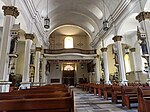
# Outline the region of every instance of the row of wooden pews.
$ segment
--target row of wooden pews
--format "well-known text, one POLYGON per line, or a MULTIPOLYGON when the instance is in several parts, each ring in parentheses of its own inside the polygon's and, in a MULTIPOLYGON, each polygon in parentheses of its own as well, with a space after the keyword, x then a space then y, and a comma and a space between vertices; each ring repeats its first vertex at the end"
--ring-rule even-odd
POLYGON ((82 83, 82 88, 83 90, 87 90, 90 92, 88 93, 93 93, 94 95, 98 95, 97 94, 101 97, 102 97, 107 100, 111 97, 112 103, 119 103, 117 102, 122 101, 122 106, 126 106, 129 110, 131 108, 131 104, 134 103, 138 103, 138 112, 149 112, 150 108, 150 86, 149 88, 148 84, 142 84, 138 83, 138 84, 136 83, 130 84, 127 86, 120 86, 115 84, 115 85, 98 84, 92 84, 94 83, 90 84, 91 83, 83 85, 82 83))
POLYGON ((64 85, 59 84, 57 85, 48 85, 40 87, 36 87, 24 90, 14 91, 7 93, 0 93, 0 112, 74 112, 74 99, 73 92, 64 85))

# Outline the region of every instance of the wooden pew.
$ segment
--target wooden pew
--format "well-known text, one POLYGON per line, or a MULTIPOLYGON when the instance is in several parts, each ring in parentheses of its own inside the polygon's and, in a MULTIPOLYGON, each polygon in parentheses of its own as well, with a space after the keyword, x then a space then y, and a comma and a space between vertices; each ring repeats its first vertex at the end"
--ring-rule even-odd
POLYGON ((122 100, 121 86, 117 85, 112 85, 112 102, 114 103, 118 103, 118 100, 122 100))
POLYGON ((0 100, 0 111, 5 111, 5 112, 9 111, 14 112, 74 112, 73 103, 72 97, 71 96, 69 97, 52 98, 42 98, 26 99, 21 99, 5 100, 0 100))
POLYGON ((129 110, 131 107, 131 103, 138 103, 137 96, 137 90, 138 86, 123 86, 121 87, 122 97, 122 106, 127 106, 129 110))
POLYGON ((150 110, 150 98, 143 98, 143 102, 144 106, 143 109, 144 107, 143 111, 137 111, 140 112, 149 112, 150 110))
MULTIPOLYGON (((147 104, 144 103, 144 99, 150 99, 150 87, 146 86, 148 87, 138 87, 137 91, 138 89, 138 112, 145 112, 144 108, 147 104)), ((149 103, 149 101, 145 101, 145 102, 149 103)), ((149 106, 150 108, 150 105, 149 106)))
MULTIPOLYGON (((58 91, 57 92, 58 88, 51 90, 51 88, 43 89, 39 88, 33 89, 23 90, 7 93, 0 93, 0 102, 1 100, 0 104, 5 105, 5 108, 1 108, 1 105, 0 107, 0 111, 19 112, 41 112, 39 111, 46 112, 73 112, 74 110, 74 101, 73 90, 70 94, 70 92, 62 91, 58 91), (31 101, 33 106, 33 108, 29 106, 29 107, 27 106, 28 100, 30 104, 30 100, 31 101), (37 99, 40 101, 38 102, 43 102, 43 104, 37 103, 37 99), (49 102, 49 105, 45 104, 46 103, 45 101, 49 102), (50 102, 53 103, 52 105, 50 105, 50 102), (64 99, 64 101, 63 101, 59 99, 64 99), (56 101, 52 100, 55 98, 56 101), (18 104, 20 101, 21 105, 18 104), (13 105, 11 106, 7 107, 9 106, 7 105, 13 105), (48 99, 49 99, 49 101, 45 100, 48 99), (14 102, 16 104, 13 104, 14 102), (53 104, 54 104, 56 105, 54 106, 53 104), (18 105, 19 107, 16 106, 18 105), (71 97, 71 101, 70 99, 71 97), (11 103, 12 101, 13 103, 11 103), (58 103, 55 103, 56 102, 58 103), (63 104, 60 104, 61 103, 63 104), (43 107, 40 107, 41 106, 43 107)), ((67 90, 66 87, 65 89, 67 90)))
POLYGON ((107 99, 108 101, 108 97, 112 97, 112 89, 111 85, 108 85, 104 84, 104 99, 107 99))
POLYGON ((98 94, 101 98, 104 94, 104 84, 99 84, 98 87, 99 85, 98 90, 98 94))
POLYGON ((97 95, 98 93, 99 84, 95 84, 94 87, 94 95, 97 95))
POLYGON ((33 94, 26 92, 28 93, 21 94, 23 93, 19 93, 7 94, 1 94, 0 92, 0 100, 4 100, 17 99, 24 99, 29 98, 27 99, 32 98, 54 98, 57 97, 55 98, 61 97, 65 97, 70 96, 72 95, 68 92, 60 92, 56 93, 58 92, 52 93, 48 92, 50 93, 39 93, 33 94))
POLYGON ((89 86, 89 93, 94 93, 94 91, 95 83, 90 83, 89 86))

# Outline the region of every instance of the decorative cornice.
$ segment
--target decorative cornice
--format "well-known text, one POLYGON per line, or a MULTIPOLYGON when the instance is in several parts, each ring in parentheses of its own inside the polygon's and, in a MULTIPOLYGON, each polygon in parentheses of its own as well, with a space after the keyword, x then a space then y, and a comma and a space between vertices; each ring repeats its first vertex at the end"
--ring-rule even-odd
POLYGON ((15 16, 13 17, 17 18, 19 14, 19 12, 16 7, 12 6, 2 6, 3 11, 4 9, 4 13, 5 17, 7 15, 15 16))
POLYGON ((101 48, 102 53, 103 52, 107 52, 107 48, 101 48))
MULTIPOLYGON (((35 6, 32 0, 23 0, 23 4, 26 8, 29 14, 30 14, 29 17, 29 18, 33 18, 31 19, 36 22, 34 22, 35 27, 37 30, 36 34, 38 34, 38 37, 45 37, 45 32, 43 26, 41 19, 42 21, 42 19, 39 12, 37 11, 35 6)), ((46 45, 46 41, 45 38, 41 38, 44 44, 46 45)))
POLYGON ((115 36, 111 39, 115 41, 113 42, 121 41, 122 36, 115 36))
POLYGON ((143 12, 145 11, 141 12, 140 11, 139 15, 136 16, 136 20, 140 21, 139 22, 149 19, 150 21, 150 12, 143 12))
POLYGON ((135 52, 136 50, 136 48, 130 48, 131 53, 132 52, 135 52))
POLYGON ((33 40, 34 39, 34 35, 29 33, 26 33, 25 35, 25 39, 28 39, 33 40))

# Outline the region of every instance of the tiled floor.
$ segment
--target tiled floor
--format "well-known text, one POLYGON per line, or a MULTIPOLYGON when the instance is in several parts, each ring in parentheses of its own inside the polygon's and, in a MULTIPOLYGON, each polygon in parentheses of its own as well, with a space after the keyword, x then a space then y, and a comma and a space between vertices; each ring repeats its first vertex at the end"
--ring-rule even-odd
POLYGON ((137 104, 132 105, 132 106, 136 106, 130 110, 125 107, 122 107, 121 104, 113 104, 112 105, 111 100, 104 100, 104 99, 97 96, 95 96, 92 94, 87 93, 79 89, 75 88, 74 90, 75 100, 75 112, 137 112, 137 104))

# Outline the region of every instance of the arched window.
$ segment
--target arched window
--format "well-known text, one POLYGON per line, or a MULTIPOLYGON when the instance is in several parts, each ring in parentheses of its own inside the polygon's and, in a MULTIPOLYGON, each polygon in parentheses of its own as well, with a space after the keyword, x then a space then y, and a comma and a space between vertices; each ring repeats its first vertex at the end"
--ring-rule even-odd
POLYGON ((125 62, 126 73, 131 72, 131 68, 129 56, 128 54, 125 54, 124 58, 125 62))
POLYGON ((64 70, 69 71, 74 70, 74 68, 70 65, 66 65, 64 68, 64 70))
POLYGON ((73 48, 73 38, 71 37, 66 37, 64 43, 65 46, 63 47, 68 48, 73 48))

